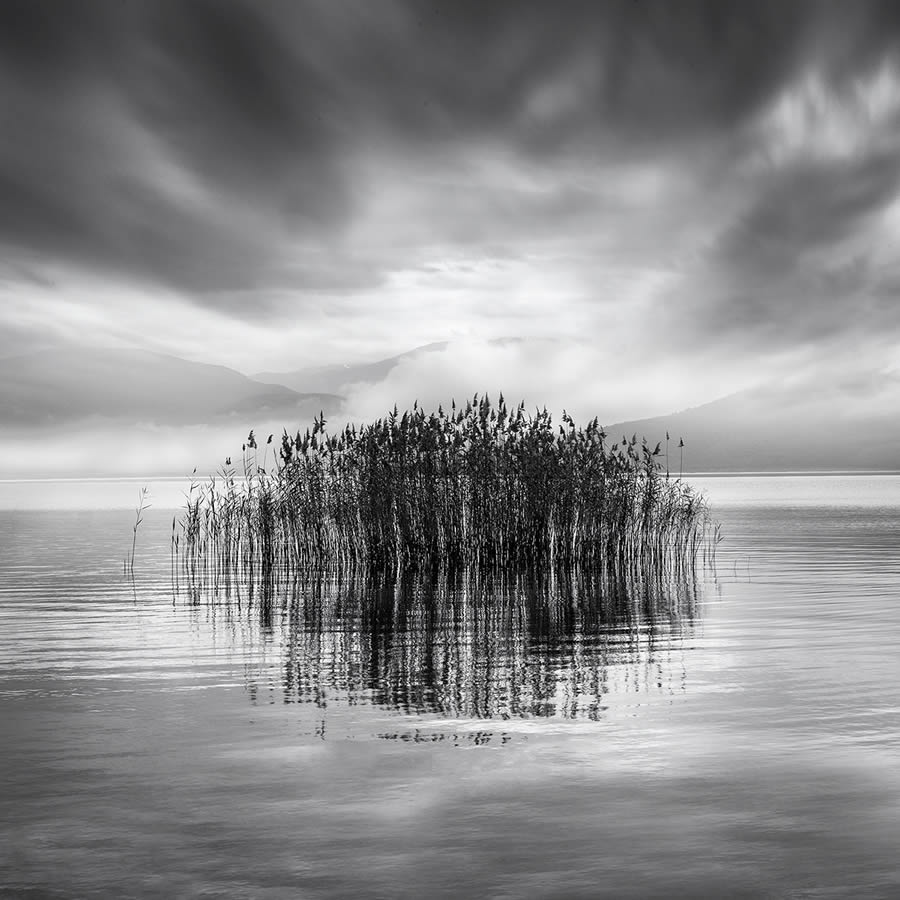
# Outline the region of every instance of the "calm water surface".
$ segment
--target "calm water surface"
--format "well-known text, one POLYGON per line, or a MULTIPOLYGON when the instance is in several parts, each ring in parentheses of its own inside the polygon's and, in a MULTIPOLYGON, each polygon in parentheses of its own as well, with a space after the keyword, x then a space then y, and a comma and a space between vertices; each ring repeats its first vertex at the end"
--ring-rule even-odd
POLYGON ((135 582, 122 577, 139 482, 0 484, 0 894, 17 897, 900 897, 897 845, 900 796, 900 476, 697 477, 725 528, 717 566, 690 585, 664 589, 551 581, 486 586, 282 584, 268 598, 246 583, 193 593, 181 582, 173 596, 168 539, 180 483, 153 482, 155 504, 139 530, 135 582))

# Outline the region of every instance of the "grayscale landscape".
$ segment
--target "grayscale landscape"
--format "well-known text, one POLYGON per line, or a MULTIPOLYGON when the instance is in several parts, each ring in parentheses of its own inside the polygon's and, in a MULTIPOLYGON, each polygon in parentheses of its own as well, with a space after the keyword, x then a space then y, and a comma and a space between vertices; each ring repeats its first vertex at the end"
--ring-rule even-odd
POLYGON ((888 2, 447 2, 162 2, 0 0, 0 897, 505 898, 898 897, 900 656, 900 13, 888 2))

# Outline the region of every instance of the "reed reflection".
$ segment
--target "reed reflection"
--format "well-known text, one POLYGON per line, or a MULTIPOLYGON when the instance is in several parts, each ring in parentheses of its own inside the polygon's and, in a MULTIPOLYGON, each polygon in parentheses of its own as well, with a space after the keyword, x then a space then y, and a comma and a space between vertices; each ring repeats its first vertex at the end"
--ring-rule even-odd
MULTIPOLYGON (((597 720, 603 717, 611 699, 626 693, 671 694, 684 690, 686 675, 679 650, 693 629, 698 607, 698 588, 694 579, 640 578, 636 573, 593 575, 572 571, 541 576, 490 574, 343 577, 327 573, 279 582, 275 578, 201 586, 191 583, 184 596, 205 606, 245 633, 251 626, 258 641, 278 646, 280 684, 270 685, 285 703, 309 703, 325 710, 330 703, 371 704, 410 715, 487 720, 545 717, 597 720)), ((248 670, 246 684, 253 698, 261 694, 257 676, 248 670)))

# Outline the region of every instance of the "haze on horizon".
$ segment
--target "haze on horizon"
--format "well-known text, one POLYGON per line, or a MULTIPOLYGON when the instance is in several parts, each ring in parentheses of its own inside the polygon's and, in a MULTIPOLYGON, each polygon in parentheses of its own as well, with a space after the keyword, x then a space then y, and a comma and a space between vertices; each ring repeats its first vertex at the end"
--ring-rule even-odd
MULTIPOLYGON (((436 341, 451 342, 423 365, 408 359, 377 387, 350 393, 353 414, 377 414, 388 404, 489 390, 614 421, 670 413, 767 381, 897 384, 900 356, 900 8, 892 2, 572 2, 445 2, 79 2, 5 0, 0 18, 0 359, 48 348, 137 348, 250 373, 369 362, 436 341)), ((897 395, 876 389, 878 405, 897 395)))

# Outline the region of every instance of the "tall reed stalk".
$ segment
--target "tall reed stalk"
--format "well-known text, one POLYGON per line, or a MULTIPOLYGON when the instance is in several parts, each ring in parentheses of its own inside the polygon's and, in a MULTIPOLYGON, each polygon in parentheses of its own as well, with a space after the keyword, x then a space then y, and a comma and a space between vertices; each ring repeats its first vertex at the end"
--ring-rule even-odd
POLYGON ((130 553, 123 562, 123 570, 126 574, 130 573, 133 574, 135 557, 137 532, 143 520, 143 513, 152 506, 149 501, 149 488, 145 485, 140 492, 138 505, 135 510, 135 521, 133 527, 133 539, 130 553))

